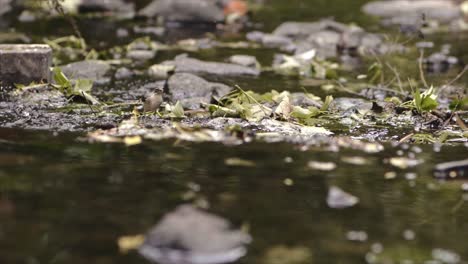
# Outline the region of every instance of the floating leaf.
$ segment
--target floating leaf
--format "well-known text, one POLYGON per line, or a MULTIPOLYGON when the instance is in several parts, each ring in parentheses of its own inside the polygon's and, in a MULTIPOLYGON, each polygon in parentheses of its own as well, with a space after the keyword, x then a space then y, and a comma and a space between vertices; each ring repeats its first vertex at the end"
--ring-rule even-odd
POLYGON ((233 157, 234 158, 229 158, 225 159, 224 163, 228 166, 246 167, 254 167, 256 166, 255 162, 252 161, 239 158, 233 157))

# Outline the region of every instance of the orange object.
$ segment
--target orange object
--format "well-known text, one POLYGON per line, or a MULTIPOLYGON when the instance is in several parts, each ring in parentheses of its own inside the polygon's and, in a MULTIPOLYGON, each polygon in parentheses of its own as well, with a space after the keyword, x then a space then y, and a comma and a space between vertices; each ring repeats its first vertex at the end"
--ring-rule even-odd
POLYGON ((248 6, 246 2, 241 0, 231 0, 224 8, 224 14, 227 16, 233 14, 241 15, 241 16, 245 15, 248 11, 248 6))

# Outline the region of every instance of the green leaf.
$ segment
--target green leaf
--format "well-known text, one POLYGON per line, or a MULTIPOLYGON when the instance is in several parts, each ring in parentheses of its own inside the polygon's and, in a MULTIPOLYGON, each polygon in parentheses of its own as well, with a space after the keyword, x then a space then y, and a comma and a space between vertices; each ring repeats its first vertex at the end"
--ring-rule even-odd
POLYGON ((90 92, 93 86, 93 81, 88 79, 77 79, 79 80, 76 80, 72 93, 76 95, 81 94, 81 92, 90 92))
POLYGON ((71 87, 71 84, 69 80, 62 71, 59 67, 54 67, 53 71, 54 73, 54 80, 58 86, 62 87, 64 89, 71 87))
POLYGON ((437 98, 437 96, 434 91, 434 88, 431 86, 430 88, 421 94, 419 94, 419 89, 416 90, 416 94, 415 99, 417 100, 416 105, 417 108, 419 112, 430 111, 436 109, 438 105, 437 98))
POLYGON ((330 105, 334 98, 332 97, 334 96, 329 95, 327 97, 326 95, 325 101, 322 106, 320 110, 320 111, 324 112, 329 110, 328 109, 330 105))
POLYGON ((468 110, 468 98, 466 95, 465 97, 461 99, 457 99, 452 101, 449 106, 450 110, 454 111, 463 110, 468 110))
POLYGON ((172 112, 173 117, 178 118, 184 118, 185 116, 184 110, 182 105, 179 100, 178 100, 172 109, 171 114, 172 112))

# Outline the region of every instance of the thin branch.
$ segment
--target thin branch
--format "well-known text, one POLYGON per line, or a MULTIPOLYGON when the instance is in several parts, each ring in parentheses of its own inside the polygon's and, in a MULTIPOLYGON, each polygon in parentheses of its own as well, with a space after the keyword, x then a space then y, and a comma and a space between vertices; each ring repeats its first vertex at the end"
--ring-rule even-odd
POLYGON ((425 51, 421 49, 420 51, 420 55, 418 63, 419 67, 421 81, 422 81, 425 88, 429 88, 429 87, 425 78, 423 66, 424 52, 425 51))
POLYGON ((402 84, 399 74, 395 68, 393 67, 387 62, 386 64, 389 69, 393 72, 398 82, 398 86, 400 90, 401 93, 403 93, 403 91, 404 93, 402 84))

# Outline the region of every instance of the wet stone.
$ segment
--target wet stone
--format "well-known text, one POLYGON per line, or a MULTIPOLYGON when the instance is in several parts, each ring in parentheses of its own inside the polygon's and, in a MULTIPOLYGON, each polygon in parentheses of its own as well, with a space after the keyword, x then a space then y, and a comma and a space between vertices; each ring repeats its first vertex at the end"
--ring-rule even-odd
POLYGON ((11 11, 12 7, 11 6, 12 0, 0 0, 0 16, 1 16, 5 14, 10 11, 11 11))
POLYGON ((65 75, 71 79, 89 79, 94 81, 98 80, 102 80, 109 72, 111 68, 110 64, 104 61, 98 60, 84 60, 86 61, 81 61, 68 64, 60 67, 65 75))
POLYGON ((186 55, 178 55, 173 61, 169 61, 163 62, 163 65, 172 65, 176 67, 175 72, 178 73, 182 73, 207 74, 225 76, 240 76, 244 75, 249 76, 257 76, 261 73, 259 70, 239 65, 227 63, 211 62, 203 61, 185 56, 186 55))
POLYGON ((246 55, 233 55, 227 60, 231 63, 241 65, 247 67, 253 68, 255 69, 260 68, 260 65, 256 58, 257 57, 246 55))
POLYGON ((27 85, 33 82, 39 83, 42 82, 48 83, 51 77, 50 67, 52 62, 52 49, 47 45, 10 45, 0 45, 0 78, 1 86, 12 86, 14 83, 27 85))
POLYGON ((350 194, 335 186, 331 186, 329 190, 327 198, 327 204, 330 208, 337 209, 341 209, 351 207, 355 205, 359 202, 358 198, 350 194))
POLYGON ((139 12, 140 15, 150 17, 162 17, 168 21, 191 22, 209 22, 211 23, 224 21, 224 17, 223 6, 219 4, 217 0, 155 0, 139 12))
POLYGON ((163 263, 185 264, 194 263, 198 264, 223 263, 232 262, 245 255, 246 251, 244 245, 251 241, 250 236, 238 230, 232 230, 228 221, 220 217, 216 216, 195 208, 189 205, 181 205, 172 212, 165 215, 158 224, 149 231, 143 244, 138 251, 145 257, 152 261, 163 263))
POLYGON ((168 82, 169 92, 172 98, 172 102, 180 101, 185 109, 199 109, 203 103, 210 103, 212 97, 220 98, 221 97, 228 93, 232 89, 228 86, 223 84, 217 83, 208 82, 202 78, 192 74, 184 73, 179 73, 174 75, 170 78, 168 82))
POLYGON ((376 1, 370 2, 363 6, 363 11, 368 14, 377 16, 388 19, 385 23, 390 24, 396 24, 411 25, 420 22, 422 13, 430 20, 436 20, 443 23, 447 23, 461 16, 461 9, 452 1, 418 0, 420 1, 398 0, 392 0, 390 1, 376 1))

